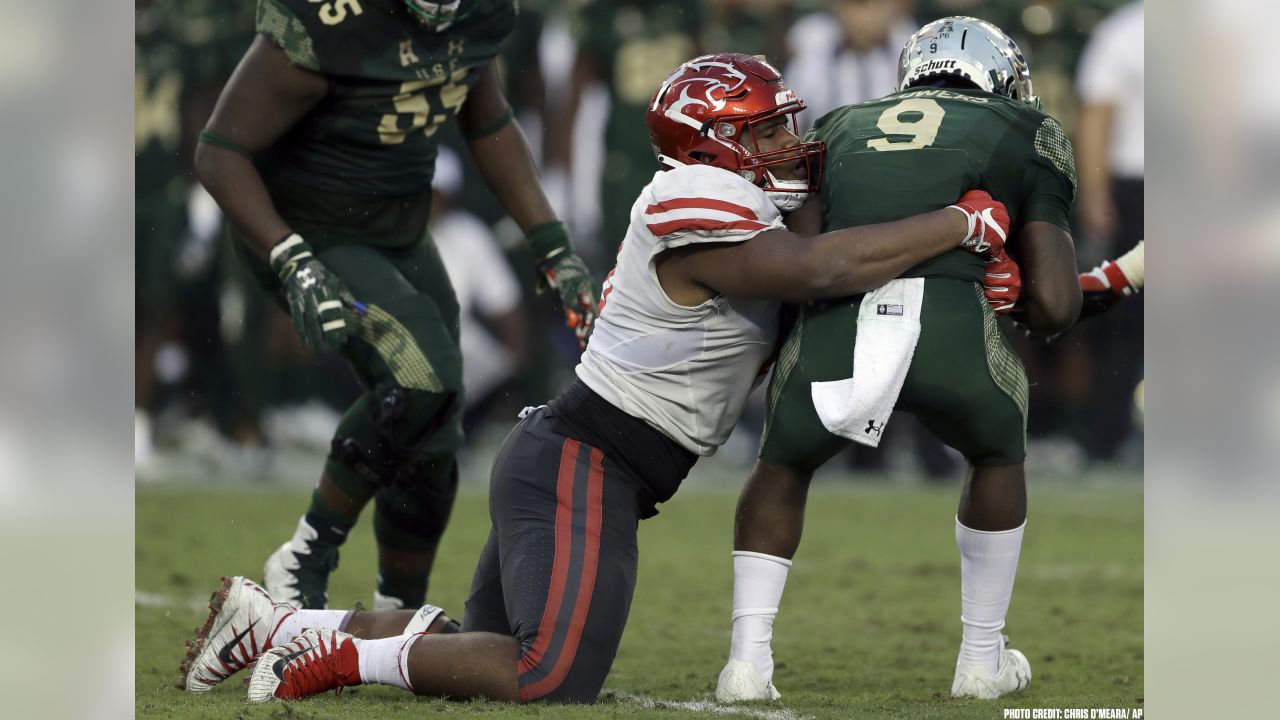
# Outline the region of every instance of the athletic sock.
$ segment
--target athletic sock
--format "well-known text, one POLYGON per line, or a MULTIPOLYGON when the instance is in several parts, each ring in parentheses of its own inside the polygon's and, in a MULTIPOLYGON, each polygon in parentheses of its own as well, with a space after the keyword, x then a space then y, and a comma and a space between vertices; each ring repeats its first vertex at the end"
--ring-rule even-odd
POLYGON ((374 640, 355 639, 359 660, 359 670, 361 682, 365 684, 378 684, 395 686, 413 692, 408 679, 408 658, 411 647, 423 635, 413 634, 374 640))
POLYGON ((730 659, 751 661, 764 678, 771 678, 774 668, 771 649, 772 627, 778 611, 791 560, 765 554, 745 551, 733 551, 734 577, 732 628, 730 659))
POLYGON ((320 628, 340 631, 344 629, 354 611, 342 610, 295 610, 281 621, 272 640, 273 646, 279 646, 291 641, 308 628, 320 628))
POLYGON ((425 601, 428 578, 428 571, 399 573, 380 568, 377 577, 377 591, 374 596, 376 610, 406 609, 421 606, 425 601))
POLYGON ((974 530, 963 525, 956 519, 956 539, 961 555, 961 589, 963 634, 960 652, 960 661, 971 665, 984 665, 993 675, 998 671, 1001 643, 1001 634, 1012 595, 1023 536, 1026 523, 1007 531, 989 532, 974 530))

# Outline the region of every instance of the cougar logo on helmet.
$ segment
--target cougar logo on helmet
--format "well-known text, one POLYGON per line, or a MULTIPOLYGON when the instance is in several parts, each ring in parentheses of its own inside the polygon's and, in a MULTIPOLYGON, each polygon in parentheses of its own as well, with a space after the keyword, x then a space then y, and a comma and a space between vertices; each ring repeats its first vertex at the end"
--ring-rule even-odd
POLYGON ((824 149, 822 142, 801 142, 796 115, 806 107, 786 85, 779 72, 761 57, 735 53, 721 53, 698 57, 677 67, 657 89, 646 114, 652 145, 659 164, 668 169, 694 164, 710 165, 732 172, 765 191, 772 202, 783 211, 793 210, 819 187, 824 149), (769 133, 770 142, 762 143, 758 128, 769 133))
POLYGON ((736 93, 746 82, 746 74, 726 62, 705 61, 690 63, 686 66, 702 74, 695 77, 680 80, 671 86, 670 93, 679 90, 679 97, 669 105, 668 113, 682 113, 684 108, 693 105, 701 106, 713 112, 718 112, 724 108, 728 97, 736 93))

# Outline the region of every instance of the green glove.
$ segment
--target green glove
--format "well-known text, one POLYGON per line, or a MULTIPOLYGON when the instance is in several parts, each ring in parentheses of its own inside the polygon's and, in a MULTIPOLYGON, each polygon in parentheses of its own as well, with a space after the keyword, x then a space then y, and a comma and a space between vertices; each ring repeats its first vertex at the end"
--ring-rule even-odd
POLYGON ((317 355, 339 350, 345 345, 348 335, 346 322, 344 318, 342 296, 349 295, 340 279, 330 272, 313 253, 309 245, 298 234, 291 234, 272 248, 269 257, 271 267, 277 273, 285 290, 294 326, 306 348, 317 355))
POLYGON ((529 232, 527 240, 537 260, 537 268, 542 280, 542 287, 557 290, 563 304, 567 326, 574 330, 579 342, 580 349, 584 349, 593 327, 597 313, 597 303, 592 276, 580 256, 575 253, 566 228, 562 222, 557 220, 537 226, 529 232))

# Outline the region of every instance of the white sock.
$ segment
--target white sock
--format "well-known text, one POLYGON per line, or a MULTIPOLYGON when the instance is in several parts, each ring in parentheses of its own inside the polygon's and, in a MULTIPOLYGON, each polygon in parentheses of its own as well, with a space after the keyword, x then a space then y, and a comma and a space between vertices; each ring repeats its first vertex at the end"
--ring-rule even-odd
POLYGON ((423 634, 412 634, 375 640, 355 639, 359 661, 359 670, 361 682, 365 684, 378 684, 394 686, 413 692, 408 679, 408 659, 410 648, 423 634))
POLYGON ((351 611, 345 610, 296 610, 282 621, 272 641, 274 646, 280 646, 293 640, 307 628, 319 628, 337 630, 342 630, 351 611))
POLYGON ((734 577, 732 628, 730 660, 750 660, 765 679, 771 678, 774 668, 771 649, 772 627, 778 611, 791 561, 786 559, 765 554, 745 551, 733 551, 734 577))
POLYGON ((1012 530, 993 532, 976 531, 965 526, 956 518, 956 539, 961 555, 961 589, 963 634, 959 661, 973 665, 984 665, 993 675, 997 672, 1000 653, 1001 634, 1012 595, 1023 536, 1026 522, 1012 530))

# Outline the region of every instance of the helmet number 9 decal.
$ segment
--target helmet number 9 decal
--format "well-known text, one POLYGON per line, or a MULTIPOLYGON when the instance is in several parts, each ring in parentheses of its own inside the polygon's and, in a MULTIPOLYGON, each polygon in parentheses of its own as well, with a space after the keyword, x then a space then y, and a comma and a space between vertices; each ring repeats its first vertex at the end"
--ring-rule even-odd
POLYGON ((868 147, 880 151, 912 150, 928 147, 936 140, 945 111, 936 100, 922 98, 909 98, 885 110, 878 120, 877 127, 888 136, 911 136, 906 140, 891 140, 887 137, 875 138, 868 141, 868 147))

